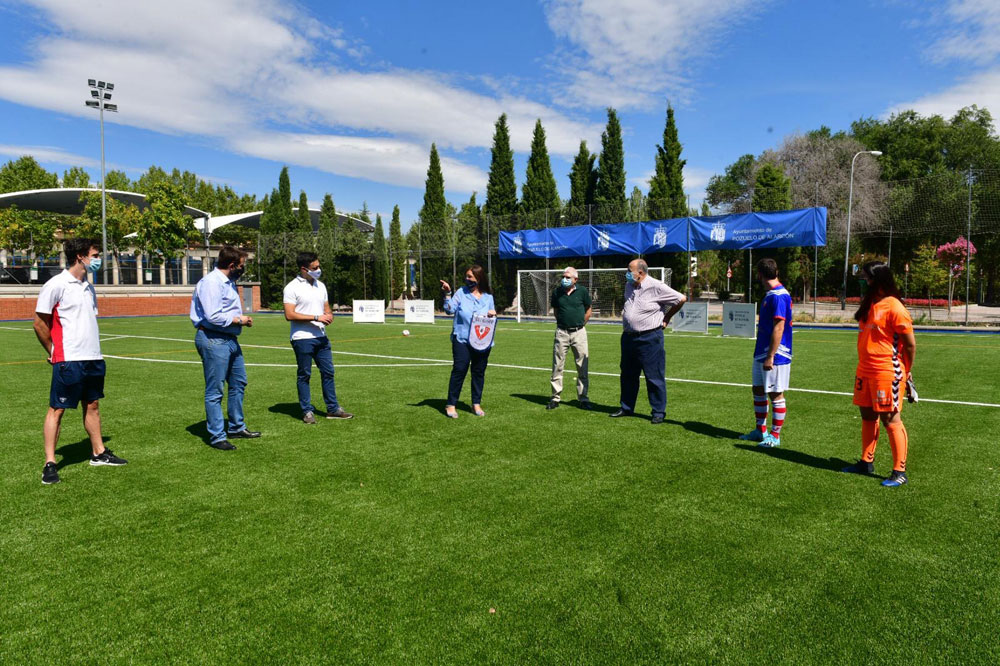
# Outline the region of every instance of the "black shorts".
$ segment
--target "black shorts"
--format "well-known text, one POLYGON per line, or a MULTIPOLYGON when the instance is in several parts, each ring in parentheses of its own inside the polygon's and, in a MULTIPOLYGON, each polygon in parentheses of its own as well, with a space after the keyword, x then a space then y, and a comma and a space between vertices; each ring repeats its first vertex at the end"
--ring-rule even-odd
POLYGON ((90 402, 98 400, 104 397, 103 393, 106 369, 104 360, 90 360, 88 361, 68 361, 53 364, 52 378, 50 392, 50 406, 55 409, 73 409, 77 408, 81 399, 85 402, 90 402))

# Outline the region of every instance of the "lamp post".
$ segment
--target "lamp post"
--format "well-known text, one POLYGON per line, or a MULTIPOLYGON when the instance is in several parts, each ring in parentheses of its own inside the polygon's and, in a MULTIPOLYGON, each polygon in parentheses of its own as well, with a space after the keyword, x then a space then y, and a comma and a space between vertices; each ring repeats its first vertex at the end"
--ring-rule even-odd
POLYGON ((882 156, 882 151, 859 151, 852 157, 849 190, 849 199, 845 254, 845 261, 843 279, 841 298, 841 307, 842 311, 846 309, 847 285, 849 262, 850 236, 852 206, 853 194, 853 179, 855 160, 862 154, 870 154, 874 156, 882 156))
POLYGON ((105 110, 112 112, 118 112, 118 106, 109 102, 112 97, 111 93, 114 89, 113 83, 92 79, 88 79, 91 95, 91 99, 86 100, 86 107, 99 109, 100 119, 101 154, 101 177, 102 199, 101 217, 102 227, 102 256, 103 284, 108 285, 108 266, 106 220, 106 199, 104 131, 103 115, 105 110))

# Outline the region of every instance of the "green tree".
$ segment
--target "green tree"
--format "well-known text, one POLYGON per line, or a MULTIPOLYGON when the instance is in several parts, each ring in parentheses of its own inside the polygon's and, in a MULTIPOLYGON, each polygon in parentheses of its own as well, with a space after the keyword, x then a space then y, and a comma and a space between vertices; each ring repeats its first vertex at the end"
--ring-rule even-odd
POLYGON ((406 280, 405 272, 407 264, 407 252, 401 230, 399 205, 395 205, 393 211, 389 231, 390 279, 390 298, 398 297, 402 293, 406 280))
POLYGON ((714 208, 719 208, 728 213, 739 213, 748 212, 751 208, 751 193, 756 167, 756 158, 751 154, 745 154, 732 164, 726 167, 724 174, 712 176, 706 188, 706 198, 709 205, 714 208))
POLYGON ((135 191, 134 185, 125 172, 120 170, 106 171, 105 178, 105 187, 107 190, 130 191, 135 191))
POLYGON ((159 265, 166 259, 182 255, 188 244, 188 238, 196 231, 192 219, 185 214, 185 204, 179 187, 169 183, 158 183, 153 186, 147 196, 147 207, 143 212, 136 236, 136 247, 149 256, 152 264, 159 265))
POLYGON ((33 263, 36 255, 49 256, 54 249, 57 224, 54 216, 41 213, 36 211, 22 210, 15 206, 0 209, 0 248, 27 251, 33 263))
POLYGON ((311 234, 313 231, 307 196, 303 189, 300 194, 298 205, 295 217, 295 223, 292 230, 299 233, 311 234))
POLYGON ((792 207, 791 182, 780 167, 770 162, 764 162, 758 169, 755 176, 752 200, 752 210, 757 211, 776 211, 787 210, 792 207))
POLYGON ((624 150, 621 126, 615 109, 608 107, 607 112, 607 124, 602 136, 602 150, 598 160, 597 179, 595 191, 595 202, 600 219, 595 221, 612 223, 624 221, 626 209, 626 173, 624 163, 624 150))
POLYGON ((90 177, 88 172, 81 167, 74 166, 64 172, 62 183, 62 187, 67 188, 88 188, 90 185, 90 177))
POLYGON ((373 255, 373 294, 376 299, 392 298, 389 288, 389 261, 386 240, 381 215, 377 213, 372 245, 373 255))
POLYGON ((524 184, 522 188, 521 212, 522 228, 540 229, 549 226, 558 226, 558 214, 561 206, 556 182, 552 172, 551 165, 546 145, 546 135, 540 119, 535 124, 524 184))
POLYGON ((511 146, 506 114, 502 114, 496 122, 491 153, 491 161, 486 191, 486 198, 483 209, 484 214, 494 217, 491 228, 498 230, 517 230, 515 215, 517 208, 517 190, 514 167, 514 155, 511 146))
POLYGON ((924 243, 917 249, 914 257, 910 263, 910 284, 913 289, 924 294, 928 300, 928 318, 932 316, 930 301, 935 294, 941 294, 942 290, 946 289, 948 281, 948 269, 942 265, 937 255, 937 248, 931 243, 924 243))
POLYGON ((682 148, 678 135, 673 109, 668 103, 666 124, 664 130, 662 144, 656 146, 655 173, 651 180, 647 206, 650 219, 669 219, 687 216, 687 203, 683 183, 683 171, 686 161, 680 159, 682 148))
POLYGON ((647 210, 648 200, 641 190, 638 186, 634 186, 628 201, 628 207, 627 220, 631 222, 645 221, 649 219, 647 210))
POLYGON ((47 171, 31 156, 25 155, 16 160, 9 161, 0 168, 0 193, 14 192, 26 190, 58 188, 58 175, 47 171))
POLYGON ((425 298, 432 294, 440 302, 440 291, 435 289, 437 277, 451 274, 451 246, 449 230, 448 206, 445 196, 444 181, 436 145, 432 143, 425 187, 424 202, 419 214, 421 223, 422 243, 424 250, 424 271, 432 277, 427 279, 421 274, 419 281, 421 296, 425 298))
POLYGON ((575 158, 569 174, 570 184, 570 199, 567 207, 565 221, 566 225, 577 225, 589 223, 589 207, 593 205, 597 178, 597 173, 595 168, 596 154, 590 154, 585 141, 581 141, 579 151, 575 158))

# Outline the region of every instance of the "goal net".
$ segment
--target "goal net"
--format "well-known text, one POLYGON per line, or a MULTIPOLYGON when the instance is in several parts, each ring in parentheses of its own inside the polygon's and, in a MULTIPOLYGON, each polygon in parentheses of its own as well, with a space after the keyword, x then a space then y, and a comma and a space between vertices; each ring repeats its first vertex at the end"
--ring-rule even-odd
MULTIPOLYGON (((578 269, 578 284, 587 287, 592 297, 592 318, 614 319, 620 317, 624 298, 625 278, 626 268, 604 268, 600 269, 578 269)), ((555 320, 554 314, 549 310, 552 293, 561 280, 564 269, 552 270, 519 270, 516 304, 514 304, 518 321, 523 317, 541 318, 555 320)), ((670 285, 671 271, 662 267, 649 267, 648 274, 670 285)))

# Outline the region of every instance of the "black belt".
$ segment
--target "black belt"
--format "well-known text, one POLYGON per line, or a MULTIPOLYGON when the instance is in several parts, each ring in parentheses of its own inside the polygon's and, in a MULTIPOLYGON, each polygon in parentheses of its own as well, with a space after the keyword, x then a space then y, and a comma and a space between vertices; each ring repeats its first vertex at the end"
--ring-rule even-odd
POLYGON ((225 336, 229 337, 234 338, 238 337, 233 334, 227 333, 213 329, 207 328, 199 324, 196 328, 204 332, 209 333, 216 335, 225 336))
POLYGON ((560 330, 562 330, 570 333, 575 332, 581 330, 585 328, 585 324, 580 326, 572 327, 556 327, 560 330))
POLYGON ((663 327, 659 326, 654 328, 641 331, 625 331, 624 334, 631 337, 636 337, 652 332, 659 330, 663 327))

